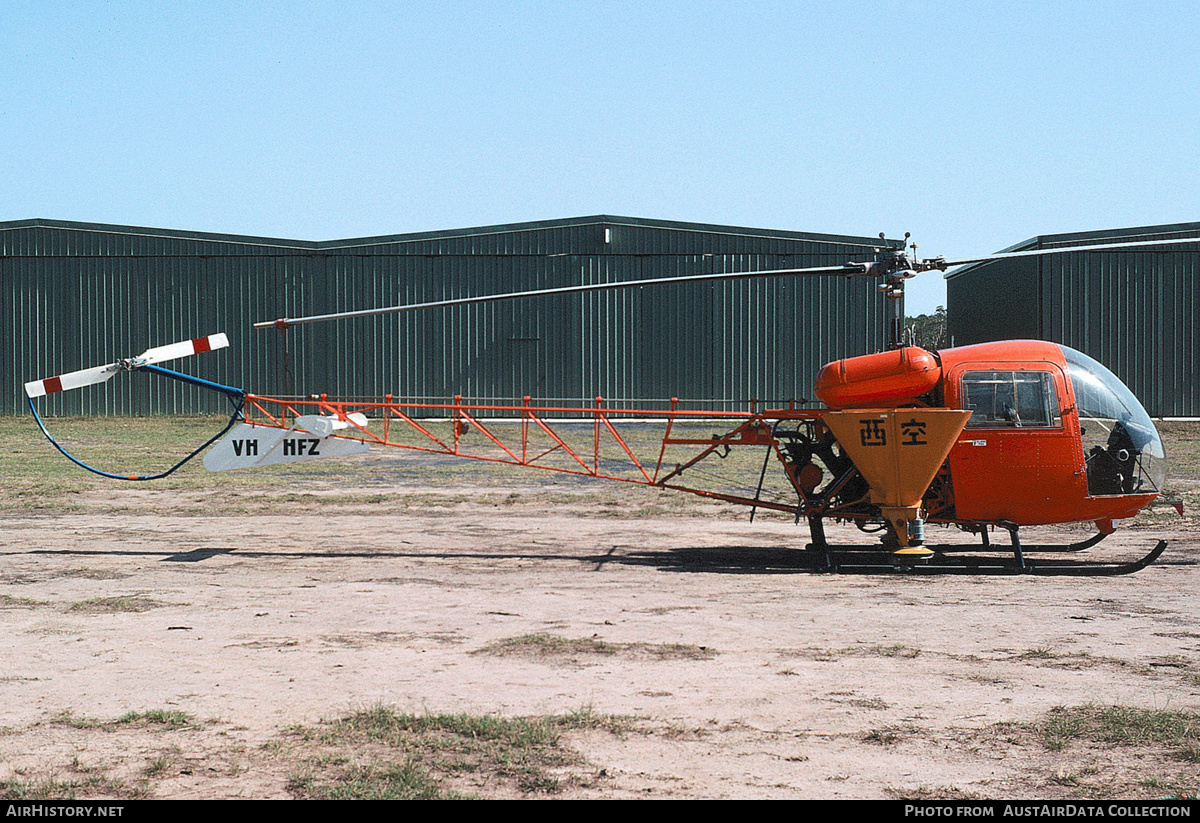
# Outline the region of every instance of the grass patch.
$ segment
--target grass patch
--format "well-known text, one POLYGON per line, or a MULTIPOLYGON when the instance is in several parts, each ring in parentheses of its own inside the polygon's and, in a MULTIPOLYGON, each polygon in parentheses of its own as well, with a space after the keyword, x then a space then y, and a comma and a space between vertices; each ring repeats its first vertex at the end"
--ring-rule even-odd
POLYGON ((486 646, 474 653, 501 656, 518 656, 536 659, 552 658, 574 660, 587 656, 620 657, 663 660, 707 660, 715 657, 718 653, 709 647, 690 644, 656 643, 615 643, 595 638, 566 638, 545 633, 536 633, 500 640, 486 646))
POLYGON ((136 726, 169 730, 188 728, 198 728, 202 725, 188 713, 178 710, 155 709, 142 712, 130 711, 114 720, 103 720, 76 715, 73 711, 68 709, 61 712, 53 718, 52 723, 78 729, 100 729, 113 731, 119 728, 136 726))
POLYGON ((95 797, 126 799, 140 799, 147 795, 146 787, 139 785, 131 785, 123 781, 100 776, 92 776, 87 778, 64 780, 52 777, 27 779, 0 779, 0 799, 11 801, 50 800, 71 800, 95 797))
POLYGON ((896 644, 871 646, 858 653, 868 656, 876 656, 890 658, 900 658, 909 659, 918 657, 921 653, 920 650, 898 643, 896 644))
POLYGON ((1022 778, 990 784, 989 793, 1003 792, 1003 796, 1040 796, 1050 799, 1151 799, 1194 792, 1200 743, 1200 714, 1193 712, 1088 704, 1056 707, 1033 722, 1009 722, 993 724, 986 729, 968 733, 961 739, 972 744, 970 751, 986 751, 990 757, 1007 757, 1030 763, 1022 778))
POLYGON ((1129 663, 1120 659, 1094 656, 1085 651, 1075 652, 1058 652, 1044 646, 1038 646, 1013 655, 1009 659, 1015 661, 1037 665, 1042 664, 1050 667, 1064 669, 1079 670, 1101 666, 1120 667, 1127 667, 1129 663))
POLYGON ((589 781, 585 760, 562 744, 561 733, 570 729, 614 729, 627 727, 625 721, 584 712, 554 717, 508 717, 462 714, 421 715, 401 713, 379 706, 311 727, 294 728, 290 733, 298 742, 287 750, 303 760, 289 778, 288 788, 296 797, 308 799, 450 799, 476 796, 481 793, 491 796, 519 796, 556 793, 567 784, 577 785, 589 781))
POLYGON ((102 721, 94 718, 83 717, 75 714, 73 710, 67 709, 58 713, 50 722, 59 725, 63 725, 78 729, 88 729, 101 728, 106 725, 106 721, 102 721))
POLYGON ((1019 654, 1015 655, 1013 659, 1020 660, 1048 660, 1057 658, 1061 656, 1045 646, 1039 646, 1027 650, 1019 654))
POLYGON ((0 798, 7 800, 57 800, 78 798, 82 782, 77 780, 61 780, 53 778, 43 778, 30 780, 12 779, 0 780, 0 798))
POLYGON ((136 596, 117 596, 97 598, 76 602, 70 606, 69 611, 73 612, 99 614, 104 613, 133 613, 142 612, 167 605, 151 598, 136 596))
POLYGON ((178 710, 155 709, 142 712, 131 711, 120 717, 114 722, 118 725, 133 725, 168 729, 197 728, 201 725, 188 713, 178 710))
POLYGON ((801 652, 820 662, 835 662, 844 657, 878 657, 900 659, 912 659, 920 656, 922 650, 902 644, 897 643, 884 645, 858 645, 835 650, 829 649, 808 649, 801 652))
POLYGON ((915 787, 888 787, 884 791, 887 796, 897 800, 922 800, 926 801, 945 800, 982 800, 986 797, 975 792, 966 791, 953 786, 930 786, 923 785, 915 787))
POLYGON ((150 759, 147 763, 144 769, 144 774, 149 778, 160 778, 165 776, 171 771, 175 764, 174 758, 168 755, 160 755, 150 759))
POLYGON ((87 567, 58 572, 56 576, 71 578, 76 578, 96 580, 114 580, 127 578, 131 575, 124 573, 111 570, 92 569, 87 567))
POLYGON ((869 730, 862 735, 864 742, 887 746, 893 745, 901 741, 916 735, 920 731, 914 726, 888 726, 869 730))
POLYGON ((1101 743, 1117 746, 1164 746, 1171 750, 1177 758, 1193 762, 1200 762, 1200 713, 1111 706, 1083 706, 1079 707, 1058 707, 1050 712, 1040 731, 1046 747, 1053 751, 1061 751, 1074 741, 1101 743))
POLYGON ((519 636, 496 641, 479 650, 480 653, 498 656, 516 656, 536 658, 547 657, 611 656, 617 653, 618 645, 594 638, 573 639, 542 633, 519 636))
POLYGON ((16 597, 5 594, 0 594, 0 609, 24 609, 33 608, 48 605, 47 601, 42 601, 26 598, 16 597))
POLYGON ((348 764, 333 775, 313 768, 289 777, 287 789, 298 799, 351 800, 422 800, 467 799, 464 795, 443 790, 432 775, 417 763, 410 760, 400 764, 348 764))

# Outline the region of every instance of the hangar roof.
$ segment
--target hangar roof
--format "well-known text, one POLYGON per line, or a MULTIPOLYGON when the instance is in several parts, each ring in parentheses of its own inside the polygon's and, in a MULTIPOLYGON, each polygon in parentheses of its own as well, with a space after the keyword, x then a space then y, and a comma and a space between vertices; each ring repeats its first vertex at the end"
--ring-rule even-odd
MULTIPOLYGON (((1066 233, 1039 235, 998 251, 997 254, 1038 249, 1045 249, 1068 246, 1126 242, 1133 240, 1164 240, 1176 237, 1183 239, 1200 236, 1200 222, 1191 222, 1066 233)), ((943 277, 948 280, 995 261, 985 261, 951 269, 943 277)))
POLYGON ((769 239, 806 241, 833 244, 843 243, 859 247, 872 244, 894 246, 898 241, 881 242, 878 238, 662 220, 610 215, 589 216, 440 230, 317 241, 158 228, 37 218, 0 222, 0 231, 35 227, 116 234, 292 248, 307 250, 323 250, 463 237, 473 237, 595 225, 621 226, 769 239))

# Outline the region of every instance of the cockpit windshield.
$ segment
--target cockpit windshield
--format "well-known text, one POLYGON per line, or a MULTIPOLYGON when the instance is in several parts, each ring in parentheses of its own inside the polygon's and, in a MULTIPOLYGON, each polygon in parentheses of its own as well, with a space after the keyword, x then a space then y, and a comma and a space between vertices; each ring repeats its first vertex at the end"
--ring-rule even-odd
POLYGON ((1089 493, 1095 495, 1143 494, 1161 492, 1166 476, 1166 462, 1162 441, 1151 419, 1134 395, 1114 374, 1094 359, 1065 346, 1061 346, 1076 399, 1087 469, 1089 493))

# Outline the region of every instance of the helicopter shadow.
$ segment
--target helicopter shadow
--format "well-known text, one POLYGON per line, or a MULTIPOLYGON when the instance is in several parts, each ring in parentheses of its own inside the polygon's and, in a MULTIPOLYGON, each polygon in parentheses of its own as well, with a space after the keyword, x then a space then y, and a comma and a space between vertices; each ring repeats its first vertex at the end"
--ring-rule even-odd
MULTIPOLYGON (((827 553, 777 547, 730 546, 716 547, 680 547, 657 550, 635 549, 617 544, 604 553, 543 553, 527 551, 408 551, 359 549, 347 551, 242 549, 237 547, 203 547, 181 552, 168 549, 30 549, 23 554, 50 556, 133 558, 138 557, 157 558, 160 562, 197 563, 220 556, 267 561, 292 560, 310 561, 365 560, 385 561, 391 559, 458 561, 495 564, 539 562, 549 564, 577 563, 597 572, 613 565, 677 573, 737 575, 817 574, 833 572, 855 574, 1024 574, 1082 576, 1113 576, 1133 573, 1156 561, 1168 545, 1161 539, 1152 551, 1138 559, 1122 562, 1061 561, 1029 558, 1014 563, 1012 559, 963 555, 939 559, 936 563, 902 562, 875 546, 840 547, 827 553)), ((1189 560, 1177 565, 1189 565, 1195 562, 1189 560)))
POLYGON ((724 574, 786 574, 809 573, 818 570, 814 559, 808 552, 787 548, 748 546, 722 546, 718 547, 681 547, 657 551, 639 550, 616 552, 624 547, 616 547, 605 555, 586 559, 597 571, 609 565, 650 568, 665 572, 724 574))
POLYGON ((724 574, 784 574, 809 573, 817 570, 809 553, 794 549, 751 546, 683 547, 660 550, 632 549, 617 545, 604 554, 577 554, 497 551, 448 552, 377 550, 367 549, 352 551, 267 551, 228 547, 203 547, 181 552, 167 549, 30 549, 26 554, 47 556, 133 558, 142 557, 175 563, 197 563, 223 556, 247 560, 385 560, 408 559, 483 561, 494 562, 551 562, 574 561, 599 571, 612 566, 647 568, 666 572, 724 574))

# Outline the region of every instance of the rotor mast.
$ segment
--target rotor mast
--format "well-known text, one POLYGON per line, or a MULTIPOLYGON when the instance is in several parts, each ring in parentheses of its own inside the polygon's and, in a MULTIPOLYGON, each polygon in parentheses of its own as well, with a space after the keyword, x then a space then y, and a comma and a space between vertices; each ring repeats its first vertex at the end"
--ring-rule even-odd
MULTIPOLYGON (((922 260, 915 259, 916 244, 907 245, 911 233, 905 232, 904 243, 899 249, 884 249, 874 262, 866 265, 862 275, 881 278, 878 289, 888 301, 888 350, 902 348, 905 316, 905 282, 922 272, 934 270, 945 271, 949 265, 943 256, 922 260), (908 248, 913 251, 914 257, 910 258, 908 248)), ((886 242, 885 234, 881 231, 879 238, 886 242)))

